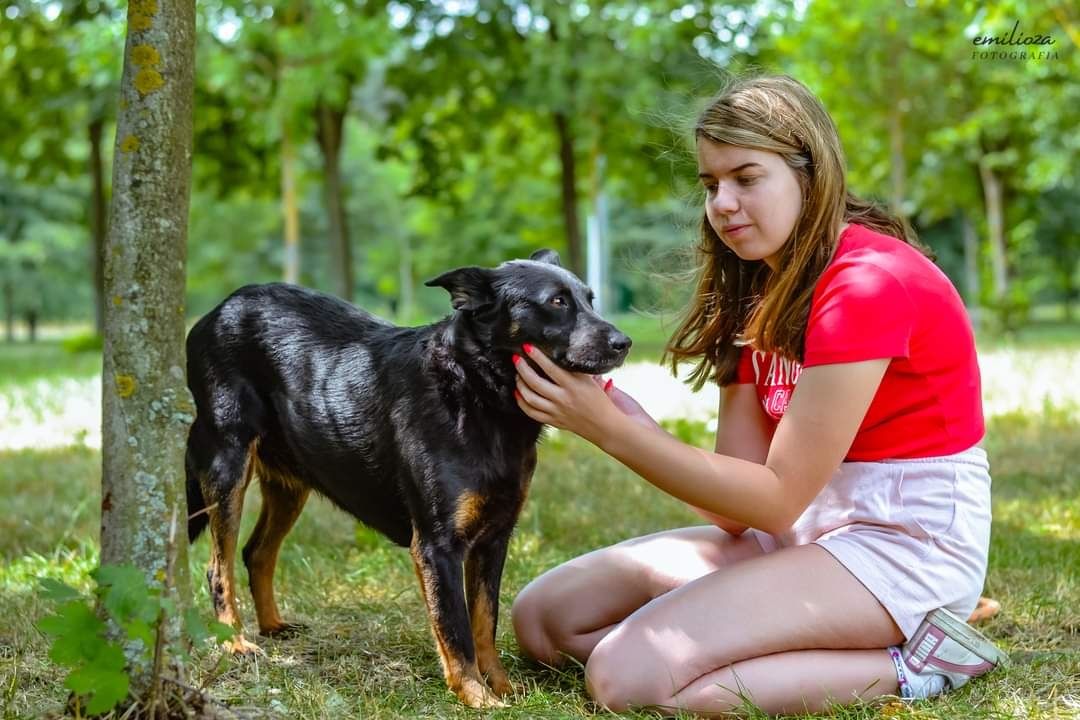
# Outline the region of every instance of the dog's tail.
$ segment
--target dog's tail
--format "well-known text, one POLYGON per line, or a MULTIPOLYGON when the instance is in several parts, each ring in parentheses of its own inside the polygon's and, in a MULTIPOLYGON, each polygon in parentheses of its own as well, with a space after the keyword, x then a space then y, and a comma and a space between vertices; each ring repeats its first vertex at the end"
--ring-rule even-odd
POLYGON ((197 473, 194 469, 191 458, 187 457, 185 461, 189 543, 194 541, 205 529, 209 522, 209 515, 206 511, 206 503, 200 485, 197 473))

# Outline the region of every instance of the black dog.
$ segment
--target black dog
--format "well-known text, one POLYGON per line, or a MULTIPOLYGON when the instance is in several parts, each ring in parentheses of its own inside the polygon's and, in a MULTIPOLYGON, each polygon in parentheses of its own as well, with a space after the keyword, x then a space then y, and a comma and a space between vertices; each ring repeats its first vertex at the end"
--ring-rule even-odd
POLYGON ((238 628, 230 647, 235 653, 258 650, 243 637, 236 607, 233 566, 244 493, 253 474, 259 478, 263 500, 260 518, 243 550, 261 634, 270 635, 298 629, 280 619, 271 581, 281 544, 313 490, 402 546, 410 547, 448 685, 468 706, 493 707, 512 689, 494 646, 500 582, 507 546, 534 470, 541 425, 520 412, 513 396, 516 376, 511 357, 529 342, 566 369, 599 375, 621 364, 632 341, 591 309, 592 291, 559 264, 557 253, 545 250, 492 269, 464 266, 425 283, 449 290, 455 312, 436 324, 413 328, 396 327, 334 297, 284 284, 248 286, 237 291, 194 325, 187 339, 188 380, 197 408, 186 452, 189 534, 192 541, 209 523, 213 545, 207 577, 218 620, 238 628))

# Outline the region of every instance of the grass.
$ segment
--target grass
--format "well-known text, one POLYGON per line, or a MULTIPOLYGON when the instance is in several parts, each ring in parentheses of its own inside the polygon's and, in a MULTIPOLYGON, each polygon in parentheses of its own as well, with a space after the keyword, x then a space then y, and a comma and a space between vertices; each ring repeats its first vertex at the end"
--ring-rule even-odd
POLYGON ((24 343, 0 344, 0 390, 28 384, 35 381, 69 378, 81 379, 91 377, 101 372, 101 352, 71 353, 64 349, 61 341, 50 340, 32 344, 24 343))
MULTIPOLYGON (((293 640, 263 641, 265 658, 228 662, 209 687, 225 703, 259 717, 474 718, 480 714, 462 707, 445 689, 408 554, 321 501, 313 499, 284 546, 277 578, 279 603, 286 618, 307 623, 309 632, 293 640)), ((1005 611, 983 628, 1013 657, 1012 665, 944 697, 913 706, 884 703, 835 710, 839 718, 1032 718, 1051 720, 1080 717, 1080 420, 1076 413, 1053 409, 992 419, 986 441, 994 477, 994 526, 987 592, 1001 601, 1005 611)), ((100 454, 75 442, 68 447, 0 451, 0 486, 6 510, 0 518, 0 707, 5 718, 47 716, 61 712, 65 695, 57 668, 48 660, 45 637, 33 626, 51 607, 35 593, 36 578, 49 575, 86 589, 89 570, 96 564, 100 495, 100 454)), ((556 672, 522 661, 505 614, 516 592, 540 572, 583 552, 635 535, 697 522, 696 517, 587 444, 568 434, 552 433, 544 443, 532 493, 516 531, 504 577, 498 647, 520 695, 509 708, 490 713, 495 718, 566 718, 608 716, 588 700, 579 667, 556 672)), ((84 378, 97 372, 98 355, 66 356, 58 345, 44 344, 37 356, 24 347, 0 347, 0 374, 11 391, 47 379, 84 378)), ((190 575, 201 581, 208 552, 205 538, 191 548, 190 575)), ((710 436, 701 423, 682 423, 678 432, 687 440, 706 446, 710 436)), ((219 657, 216 650, 201 651, 195 679, 201 681, 219 657)), ((209 613, 210 603, 204 583, 195 581, 194 604, 209 613)), ((247 497, 244 535, 254 523, 258 491, 247 497)), ((250 629, 255 616, 249 594, 241 592, 241 611, 250 629)), ((241 587, 247 580, 241 563, 238 572, 241 587)), ((648 340, 634 350, 648 353, 648 340)))

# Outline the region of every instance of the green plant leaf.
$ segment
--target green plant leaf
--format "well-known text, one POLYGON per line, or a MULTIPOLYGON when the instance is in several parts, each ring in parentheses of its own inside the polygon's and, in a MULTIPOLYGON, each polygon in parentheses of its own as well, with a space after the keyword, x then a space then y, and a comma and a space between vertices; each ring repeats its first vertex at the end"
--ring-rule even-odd
POLYGON ((65 682, 65 686, 77 693, 90 696, 86 710, 89 715, 101 714, 111 709, 127 696, 129 687, 129 678, 124 670, 125 664, 124 656, 120 647, 110 643, 101 649, 94 661, 83 666, 72 672, 65 682))
POLYGON ((58 664, 75 667, 97 656, 102 646, 107 644, 102 635, 104 623, 85 602, 73 601, 60 606, 55 614, 41 619, 37 625, 40 630, 55 638, 49 652, 49 657, 58 664))
POLYGON ((97 569, 93 574, 99 585, 106 588, 103 594, 103 603, 110 615, 122 625, 139 620, 149 624, 156 620, 160 607, 157 596, 148 585, 143 572, 130 565, 106 565, 97 569))
POLYGON ((55 579, 54 578, 39 578, 40 596, 45 599, 57 602, 66 602, 72 600, 78 599, 82 596, 76 589, 62 582, 55 579))
POLYGON ((188 608, 184 613, 185 632, 191 640, 193 645, 199 645, 212 635, 200 614, 195 608, 188 608))
POLYGON ((209 630, 219 642, 226 642, 236 635, 236 629, 229 625, 215 621, 211 621, 208 626, 209 630))
POLYGON ((145 651, 149 652, 154 647, 154 628, 149 624, 142 620, 135 620, 129 623, 126 623, 123 627, 129 638, 141 640, 145 651))

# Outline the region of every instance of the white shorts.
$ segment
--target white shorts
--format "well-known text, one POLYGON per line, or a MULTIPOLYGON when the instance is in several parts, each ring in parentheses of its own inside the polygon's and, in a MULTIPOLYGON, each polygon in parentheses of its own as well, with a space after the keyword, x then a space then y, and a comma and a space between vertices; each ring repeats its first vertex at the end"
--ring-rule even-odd
POLYGON ((976 446, 960 453, 940 457, 844 463, 789 531, 777 536, 751 529, 764 551, 814 542, 827 550, 853 574, 885 607, 909 640, 928 612, 943 607, 965 619, 973 610, 982 591, 987 567, 991 520, 989 464, 984 450, 976 446))

